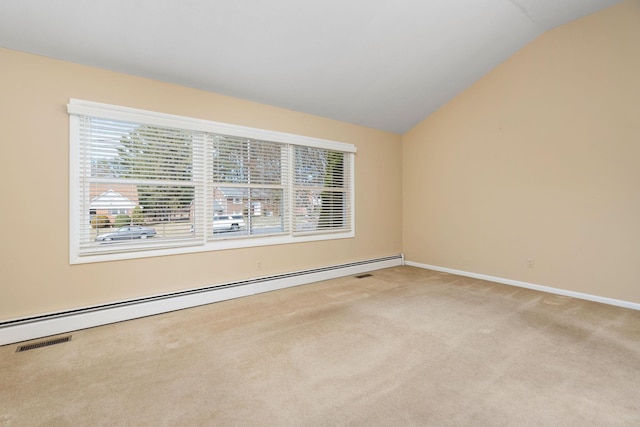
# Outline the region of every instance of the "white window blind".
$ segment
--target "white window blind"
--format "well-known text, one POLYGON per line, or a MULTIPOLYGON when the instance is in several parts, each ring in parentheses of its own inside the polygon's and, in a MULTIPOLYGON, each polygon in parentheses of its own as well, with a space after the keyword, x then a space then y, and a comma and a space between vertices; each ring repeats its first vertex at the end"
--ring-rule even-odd
POLYGON ((243 215, 243 222, 238 224, 231 219, 229 228, 233 227, 239 236, 280 234, 289 232, 289 222, 287 217, 288 193, 287 195, 289 162, 288 144, 229 136, 214 135, 212 154, 213 158, 212 175, 214 190, 214 231, 213 238, 224 238, 225 224, 225 216, 243 215))
POLYGON ((293 146, 295 162, 293 185, 293 208, 294 234, 325 232, 333 232, 337 230, 349 230, 351 226, 349 213, 351 202, 349 195, 348 164, 345 153, 312 147, 293 146))
POLYGON ((96 103, 72 100, 68 106, 71 128, 71 186, 70 252, 72 263, 87 262, 325 239, 353 237, 353 166, 355 147, 348 144, 96 103))
POLYGON ((202 182, 194 179, 198 170, 202 170, 201 144, 194 144, 195 134, 189 131, 83 116, 80 120, 80 175, 79 186, 81 201, 76 208, 81 219, 79 231, 79 247, 81 255, 137 250, 145 248, 171 247, 194 243, 198 235, 191 232, 191 220, 196 210, 196 191, 202 192, 202 182))

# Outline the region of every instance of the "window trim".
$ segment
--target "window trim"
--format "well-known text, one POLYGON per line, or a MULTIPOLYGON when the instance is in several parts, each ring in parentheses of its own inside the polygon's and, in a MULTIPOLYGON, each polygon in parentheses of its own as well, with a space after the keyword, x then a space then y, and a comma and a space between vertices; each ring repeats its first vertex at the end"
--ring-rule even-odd
POLYGON ((287 133, 218 122, 158 112, 76 99, 71 98, 67 106, 69 116, 70 136, 69 156, 70 161, 69 206, 69 250, 70 264, 79 264, 202 252, 295 243, 351 238, 355 237, 355 155, 357 148, 352 144, 287 133), (131 248, 118 252, 84 255, 80 255, 80 217, 78 208, 83 195, 80 194, 80 116, 89 116, 148 125, 161 126, 203 132, 227 135, 344 152, 352 155, 347 156, 349 173, 344 177, 348 180, 349 214, 350 230, 329 230, 325 233, 275 235, 260 237, 253 236, 245 238, 212 240, 205 239, 191 246, 182 246, 169 248, 132 250, 131 248))

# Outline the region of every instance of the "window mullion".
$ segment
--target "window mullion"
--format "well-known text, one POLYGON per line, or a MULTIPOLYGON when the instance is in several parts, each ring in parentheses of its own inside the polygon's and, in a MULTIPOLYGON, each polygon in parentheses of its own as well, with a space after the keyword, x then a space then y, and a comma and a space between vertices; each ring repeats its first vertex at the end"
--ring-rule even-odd
POLYGON ((195 194, 190 211, 190 225, 194 238, 204 244, 206 235, 204 220, 206 217, 207 195, 207 160, 206 156, 208 139, 206 134, 202 133, 195 133, 193 139, 192 153, 193 163, 193 182, 195 189, 195 194))
POLYGON ((203 155, 203 171, 202 175, 203 189, 203 193, 201 201, 201 210, 200 221, 198 221, 198 227, 203 233, 202 237, 203 243, 207 241, 209 234, 212 229, 212 224, 214 212, 214 195, 213 172, 213 156, 212 158, 214 135, 209 133, 204 134, 203 155))
POLYGON ((285 230, 287 230, 289 235, 293 236, 294 228, 294 223, 293 219, 295 198, 293 197, 294 193, 294 170, 295 166, 294 147, 290 144, 286 144, 286 151, 287 160, 286 165, 286 171, 284 171, 282 180, 285 187, 285 203, 284 207, 285 219, 285 230))

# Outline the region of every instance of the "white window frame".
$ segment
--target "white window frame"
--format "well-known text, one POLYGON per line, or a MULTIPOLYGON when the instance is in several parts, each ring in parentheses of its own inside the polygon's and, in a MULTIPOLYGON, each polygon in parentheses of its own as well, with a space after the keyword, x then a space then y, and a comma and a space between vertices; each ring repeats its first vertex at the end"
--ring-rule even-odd
MULTIPOLYGON (((170 255, 304 242, 351 238, 355 237, 355 154, 357 150, 353 144, 224 123, 188 117, 70 98, 67 108, 70 122, 70 211, 70 245, 69 250, 70 264, 79 264, 170 255), (346 157, 348 173, 346 179, 349 183, 348 202, 349 227, 345 230, 328 230, 321 233, 296 235, 291 230, 285 235, 279 235, 213 240, 205 232, 202 240, 191 246, 186 246, 156 249, 143 248, 133 251, 129 248, 120 252, 101 253, 88 255, 80 254, 80 204, 83 197, 80 186, 80 116, 87 116, 142 124, 241 137, 339 151, 349 154, 346 157)), ((207 199, 203 204, 201 217, 209 215, 213 199, 207 199)), ((285 208, 286 215, 291 215, 291 200, 285 208)), ((209 154, 205 149, 204 156, 206 161, 209 154)), ((289 186, 292 178, 288 176, 289 186)), ((212 184, 206 181, 205 186, 212 184)))

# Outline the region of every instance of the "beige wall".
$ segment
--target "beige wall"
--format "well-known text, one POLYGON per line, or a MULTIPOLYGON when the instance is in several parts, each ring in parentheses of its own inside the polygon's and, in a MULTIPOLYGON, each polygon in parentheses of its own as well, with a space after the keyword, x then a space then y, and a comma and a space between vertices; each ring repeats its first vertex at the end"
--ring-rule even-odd
POLYGON ((0 49, 0 124, 2 145, 0 198, 2 205, 0 216, 2 226, 0 256, 0 321, 20 317, 204 286, 236 280, 397 254, 401 252, 401 226, 399 210, 387 206, 401 206, 401 136, 178 86, 7 50, 0 49), (65 109, 70 97, 151 110, 352 143, 357 146, 356 165, 356 238, 331 241, 285 245, 70 266, 68 259, 68 169, 68 116, 65 109), (262 262, 262 270, 256 270, 258 260, 262 262))
POLYGON ((632 0, 545 33, 469 88, 403 137, 404 252, 407 260, 640 303, 640 1, 632 0), (536 260, 534 269, 527 268, 527 257, 536 260))
POLYGON ((390 255, 404 251, 408 260, 640 303, 640 33, 640 1, 633 0, 553 30, 540 37, 401 138, 400 136, 197 90, 16 52, 0 48, 0 127, 2 134, 0 217, 3 228, 0 250, 0 321, 259 276, 390 255), (65 105, 71 97, 347 142, 357 145, 356 168, 356 239, 307 243, 70 266, 68 260, 68 118, 65 105), (527 268, 527 257, 535 259, 535 269, 527 268))

